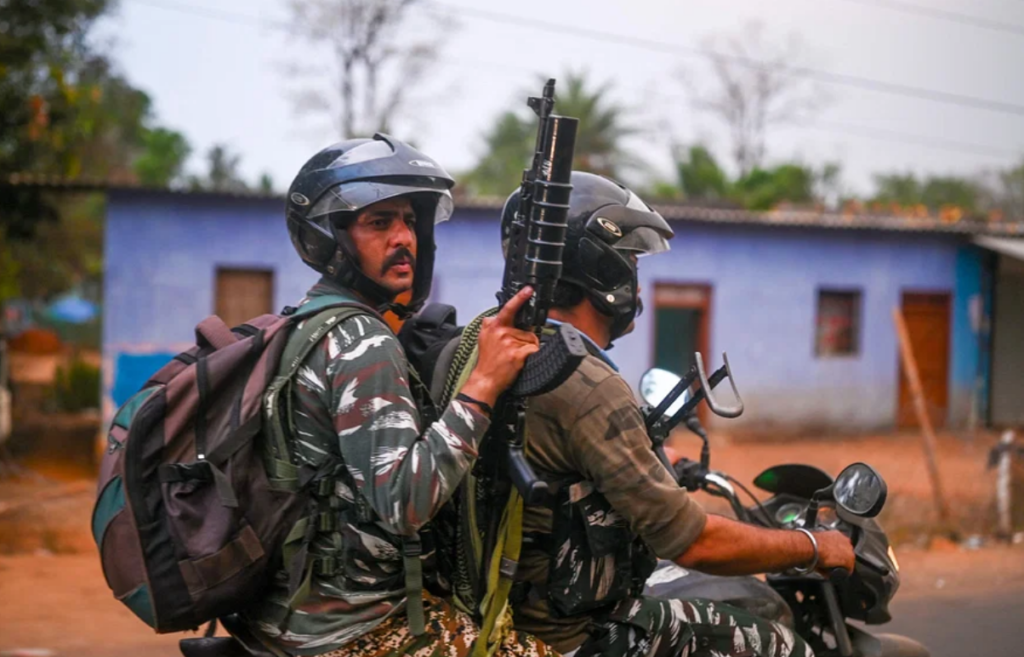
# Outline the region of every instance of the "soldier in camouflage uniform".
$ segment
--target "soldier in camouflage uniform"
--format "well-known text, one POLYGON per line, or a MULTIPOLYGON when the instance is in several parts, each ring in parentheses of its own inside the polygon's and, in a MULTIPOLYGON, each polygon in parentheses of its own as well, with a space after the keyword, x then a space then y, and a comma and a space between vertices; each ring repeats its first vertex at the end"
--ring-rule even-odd
MULTIPOLYGON (((288 437, 293 463, 320 471, 332 466, 335 476, 312 493, 331 511, 321 515, 308 549, 309 584, 293 599, 287 571, 281 570, 270 592, 245 615, 248 626, 266 646, 277 654, 343 656, 368 654, 463 655, 476 635, 470 619, 443 602, 444 582, 433 572, 428 535, 419 535, 476 459, 478 443, 489 424, 488 414, 498 395, 515 379, 526 357, 538 348, 535 335, 512 328, 514 313, 531 294, 526 289, 481 331, 480 359, 462 396, 432 414, 423 406, 401 346, 378 313, 388 309, 404 314, 420 306, 429 292, 434 249, 433 226, 451 215, 450 178, 432 159, 398 141, 379 134, 372 139, 348 140, 320 152, 303 167, 288 192, 287 221, 293 244, 305 262, 324 275, 305 301, 324 295, 345 297, 369 306, 366 313, 347 318, 329 330, 302 364, 290 400, 292 434, 288 437), (426 585, 425 633, 416 637, 404 612, 416 602, 408 597, 405 566, 409 545, 421 546, 426 585), (403 307, 395 303, 396 295, 411 291, 411 301, 403 307)), ((509 654, 538 654, 544 651, 535 641, 511 635, 505 645, 509 654)))
MULTIPOLYGON (((599 176, 574 172, 569 225, 563 272, 556 294, 552 320, 572 323, 587 339, 590 354, 570 379, 556 390, 531 400, 527 420, 528 458, 538 476, 548 481, 555 492, 548 503, 524 509, 523 546, 512 596, 516 629, 534 635, 561 652, 579 657, 594 655, 637 656, 718 655, 780 657, 811 655, 808 645, 788 628, 720 603, 703 600, 666 600, 641 595, 658 558, 673 560, 681 566, 719 575, 744 575, 809 565, 816 552, 808 536, 800 532, 764 529, 707 514, 678 484, 654 454, 636 399, 605 351, 614 340, 630 331, 639 308, 637 257, 666 250, 672 231, 663 218, 628 190, 599 176)), ((854 552, 847 538, 838 532, 816 533, 820 568, 853 567, 854 552)), ((509 227, 519 199, 514 193, 504 207, 503 230, 509 227)))

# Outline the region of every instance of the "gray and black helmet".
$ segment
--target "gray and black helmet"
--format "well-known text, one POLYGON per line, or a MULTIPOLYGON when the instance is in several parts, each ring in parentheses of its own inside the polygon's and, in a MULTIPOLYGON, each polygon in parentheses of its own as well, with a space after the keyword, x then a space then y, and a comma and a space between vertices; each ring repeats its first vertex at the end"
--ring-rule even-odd
POLYGON ((449 190, 455 182, 441 166, 421 152, 387 135, 377 134, 371 139, 352 139, 335 144, 319 152, 303 166, 289 188, 286 203, 286 215, 288 230, 295 249, 307 265, 344 286, 353 289, 382 310, 391 309, 403 317, 419 309, 429 295, 432 278, 435 246, 434 225, 449 219, 454 208, 449 190), (364 275, 347 229, 362 209, 375 203, 397 197, 408 197, 416 214, 416 232, 418 247, 411 302, 404 306, 395 305, 392 293, 364 275))
MULTIPOLYGON (((612 318, 611 335, 612 341, 624 334, 642 308, 638 295, 637 268, 631 256, 640 257, 665 251, 670 248, 668 242, 674 234, 665 219, 624 186, 598 175, 575 171, 571 175, 572 188, 562 274, 560 281, 580 288, 598 311, 612 318)), ((519 191, 510 196, 504 207, 502 219, 502 242, 505 249, 512 222, 519 205, 519 191)))

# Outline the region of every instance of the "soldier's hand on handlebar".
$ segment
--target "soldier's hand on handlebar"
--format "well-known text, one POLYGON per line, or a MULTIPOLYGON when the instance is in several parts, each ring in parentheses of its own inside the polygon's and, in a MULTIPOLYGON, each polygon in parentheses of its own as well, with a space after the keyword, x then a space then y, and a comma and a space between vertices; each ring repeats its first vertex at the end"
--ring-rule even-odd
POLYGON ((832 530, 832 531, 815 532, 815 537, 818 543, 819 555, 817 570, 827 577, 832 570, 838 568, 843 568, 852 573, 855 565, 855 555, 853 547, 849 538, 841 532, 832 530))

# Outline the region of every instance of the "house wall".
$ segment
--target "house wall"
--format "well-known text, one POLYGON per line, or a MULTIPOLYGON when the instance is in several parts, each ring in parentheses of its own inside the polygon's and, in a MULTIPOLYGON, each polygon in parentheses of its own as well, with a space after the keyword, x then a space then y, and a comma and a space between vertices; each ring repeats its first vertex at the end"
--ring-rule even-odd
MULTIPOLYGON (((691 224, 676 223, 672 252, 640 261, 640 278, 645 305, 652 309, 655 283, 708 283, 712 287, 709 367, 721 365, 720 352, 726 351, 747 411, 738 420, 713 420, 717 428, 799 431, 864 431, 890 429, 895 423, 898 389, 898 352, 891 311, 900 304, 901 291, 946 291, 954 293, 950 348, 969 353, 952 358, 949 387, 958 401, 950 406, 950 424, 964 423, 976 364, 976 339, 967 316, 970 296, 976 294, 981 270, 976 258, 948 237, 914 234, 691 224), (862 290, 860 350, 856 357, 816 358, 814 351, 817 292, 822 287, 862 290), (958 284, 965 286, 964 295, 957 291, 958 284)), ((502 267, 497 221, 461 221, 457 218, 439 230, 437 276, 440 282, 437 300, 457 306, 463 322, 491 305, 502 267)), ((620 340, 611 353, 626 380, 635 386, 653 361, 653 311, 638 319, 635 333, 620 340)))
MULTIPOLYGON (((893 427, 896 411, 898 365, 896 341, 890 314, 904 290, 953 291, 951 392, 972 384, 976 357, 959 354, 977 348, 967 313, 980 267, 956 240, 934 235, 675 223, 674 251, 640 261, 640 276, 645 304, 652 309, 655 282, 711 284, 710 367, 720 365, 720 353, 726 350, 747 409, 740 420, 715 422, 722 429, 866 431, 893 427), (856 356, 822 359, 813 355, 817 293, 819 287, 854 288, 862 290, 860 351, 856 356)), ((104 397, 107 416, 163 362, 191 342, 194 325, 213 310, 215 270, 218 266, 271 268, 275 273, 275 308, 297 301, 317 277, 295 257, 281 215, 280 202, 194 196, 115 193, 108 202, 106 295, 104 333, 104 397)), ((493 304, 502 271, 497 210, 460 211, 439 229, 433 300, 456 305, 462 324, 493 304)), ((653 311, 639 318, 635 333, 620 340, 611 354, 633 386, 653 361, 653 311)), ((960 424, 966 417, 965 404, 960 400, 950 406, 950 421, 960 424)))
POLYGON ((1024 369, 1024 263, 1011 257, 1000 255, 995 290, 994 323, 992 353, 991 405, 991 421, 994 426, 1024 426, 1024 379, 1020 376, 1024 369))
POLYGON ((274 307, 278 309, 301 298, 306 289, 316 280, 316 274, 304 266, 294 254, 283 219, 283 204, 276 200, 244 199, 200 195, 111 192, 108 199, 105 233, 103 407, 106 418, 171 357, 194 343, 194 326, 214 311, 215 275, 217 267, 264 268, 274 271, 274 307))

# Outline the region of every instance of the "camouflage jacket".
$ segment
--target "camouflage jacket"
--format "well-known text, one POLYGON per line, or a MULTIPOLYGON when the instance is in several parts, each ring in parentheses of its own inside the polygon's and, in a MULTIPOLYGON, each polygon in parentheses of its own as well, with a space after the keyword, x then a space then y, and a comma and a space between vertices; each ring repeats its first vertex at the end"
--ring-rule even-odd
MULTIPOLYGON (((290 437, 299 463, 319 467, 332 458, 340 464, 333 491, 327 492, 336 518, 321 524, 310 551, 325 566, 315 568, 308 597, 293 612, 288 609, 288 574, 280 571, 269 594, 248 613, 251 628, 267 643, 295 656, 327 653, 368 632, 404 609, 405 598, 402 538, 416 535, 444 504, 476 458, 478 444, 490 421, 470 406, 454 401, 426 428, 410 386, 409 367, 402 349, 389 327, 378 316, 362 315, 345 320, 329 331, 305 361, 295 381, 292 403, 295 435, 290 437)), ((334 292, 353 296, 321 280, 306 298, 334 292)), ((425 576, 431 580, 429 546, 425 545, 425 576)))
POLYGON ((553 505, 527 506, 524 511, 524 541, 513 599, 516 629, 532 634, 562 653, 580 646, 597 619, 606 616, 618 602, 639 593, 655 562, 654 557, 677 559, 704 529, 705 511, 682 490, 654 454, 634 393, 595 346, 574 374, 556 390, 531 399, 527 415, 528 459, 540 478, 561 483, 553 505))

